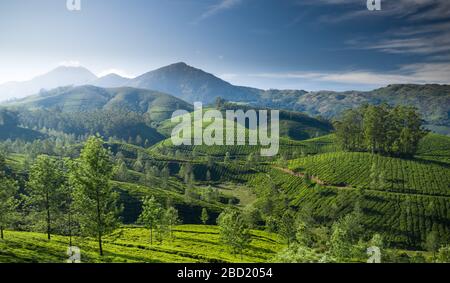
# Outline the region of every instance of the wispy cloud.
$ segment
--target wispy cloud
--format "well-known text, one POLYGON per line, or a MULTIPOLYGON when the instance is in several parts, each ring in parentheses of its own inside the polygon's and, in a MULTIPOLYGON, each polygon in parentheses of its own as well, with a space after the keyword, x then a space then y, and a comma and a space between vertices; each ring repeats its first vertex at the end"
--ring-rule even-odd
POLYGON ((366 1, 358 0, 307 0, 299 2, 299 5, 321 6, 326 5, 343 6, 344 4, 348 12, 342 12, 342 8, 337 12, 332 11, 320 17, 319 21, 324 22, 337 23, 354 20, 359 20, 367 16, 395 19, 399 20, 399 24, 387 31, 379 33, 372 33, 364 38, 354 39, 347 41, 349 47, 355 49, 360 49, 373 50, 386 53, 397 54, 411 54, 421 56, 423 60, 430 62, 442 62, 442 59, 449 63, 450 49, 450 0, 398 0, 392 1, 382 0, 382 11, 372 12, 364 8, 366 1))
POLYGON ((206 11, 202 14, 200 16, 195 22, 197 23, 203 20, 213 16, 225 10, 228 10, 233 8, 237 6, 243 2, 243 0, 220 0, 219 2, 215 4, 208 7, 206 11))
POLYGON ((401 18, 406 18, 410 20, 437 20, 448 19, 450 16, 450 1, 446 0, 400 0, 390 1, 382 0, 382 11, 374 13, 366 10, 366 0, 304 0, 296 2, 299 5, 315 6, 332 5, 345 5, 352 9, 336 18, 332 19, 335 21, 341 21, 348 20, 367 15, 368 13, 386 16, 395 16, 401 18))
POLYGON ((406 84, 410 83, 419 84, 429 84, 433 83, 444 84, 450 84, 450 78, 448 75, 450 72, 450 63, 419 63, 400 66, 397 70, 386 72, 381 72, 365 70, 331 71, 303 72, 305 71, 295 72, 265 73, 256 73, 243 75, 241 74, 224 74, 220 76, 224 79, 235 80, 239 78, 242 80, 255 78, 265 80, 278 80, 292 85, 298 82, 296 85, 301 85, 307 82, 315 82, 317 83, 347 85, 350 87, 361 86, 364 88, 371 87, 385 86, 391 84, 406 84))
POLYGON ((444 23, 415 25, 401 28, 393 29, 379 35, 375 35, 370 38, 360 39, 354 39, 347 42, 347 44, 353 48, 362 49, 376 50, 388 53, 399 54, 416 54, 423 55, 430 58, 445 54, 450 55, 450 22, 442 22, 444 23))

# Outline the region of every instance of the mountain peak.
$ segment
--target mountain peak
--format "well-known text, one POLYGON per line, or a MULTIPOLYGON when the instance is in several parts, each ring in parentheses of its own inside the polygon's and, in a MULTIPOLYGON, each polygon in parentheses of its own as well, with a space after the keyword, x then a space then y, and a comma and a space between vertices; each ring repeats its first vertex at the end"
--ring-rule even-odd
POLYGON ((115 73, 110 73, 104 76, 103 76, 92 82, 92 85, 108 88, 109 87, 119 87, 124 86, 131 80, 129 79, 121 76, 115 73))
POLYGON ((62 65, 57 67, 49 72, 41 76, 46 76, 56 74, 81 75, 79 74, 81 74, 91 79, 92 80, 98 78, 91 71, 86 68, 82 66, 66 66, 62 65))
POLYGON ((191 67, 189 65, 184 62, 176 62, 178 63, 174 63, 168 66, 174 66, 187 67, 185 66, 191 67))

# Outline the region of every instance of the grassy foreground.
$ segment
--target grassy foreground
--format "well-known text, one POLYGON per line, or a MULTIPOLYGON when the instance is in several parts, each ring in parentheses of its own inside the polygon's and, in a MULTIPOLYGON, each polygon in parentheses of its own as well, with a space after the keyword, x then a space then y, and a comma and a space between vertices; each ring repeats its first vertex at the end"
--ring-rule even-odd
MULTIPOLYGON (((260 231, 252 231, 252 240, 250 248, 244 251, 243 256, 233 254, 229 248, 221 244, 219 240, 219 231, 217 226, 191 225, 182 225, 175 228, 173 241, 166 239, 161 243, 155 242, 150 246, 149 231, 144 228, 123 227, 104 239, 104 257, 98 256, 97 243, 91 239, 74 238, 73 245, 81 248, 81 261, 88 263, 131 263, 135 262, 142 263, 164 262, 169 263, 223 262, 267 262, 271 260, 277 251, 281 250, 283 246, 275 235, 260 231)), ((5 240, 0 240, 0 262, 9 263, 52 263, 65 262, 68 258, 66 253, 69 245, 68 237, 54 235, 51 241, 46 240, 46 235, 38 233, 5 231, 5 240)))

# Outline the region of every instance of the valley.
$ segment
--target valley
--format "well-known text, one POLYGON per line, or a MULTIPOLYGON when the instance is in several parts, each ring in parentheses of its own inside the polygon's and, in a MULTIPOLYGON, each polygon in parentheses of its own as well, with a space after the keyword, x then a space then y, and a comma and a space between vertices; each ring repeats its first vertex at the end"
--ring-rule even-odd
MULTIPOLYGON (((335 99, 345 102, 345 107, 334 101, 335 94, 327 93, 334 106, 329 109, 318 100, 320 111, 298 107, 296 99, 306 99, 311 93, 297 91, 264 93, 248 88, 239 90, 255 95, 235 103, 244 93, 236 93, 231 84, 226 85, 234 96, 227 96, 225 89, 212 96, 203 86, 220 83, 214 77, 182 63, 134 79, 131 86, 120 86, 131 82, 123 79, 113 87, 105 87, 117 78, 113 76, 101 81, 103 86, 84 85, 60 87, 1 104, 0 113, 0 186, 1 191, 0 222, 3 238, 0 242, 0 262, 66 262, 68 246, 80 247, 83 262, 367 262, 367 247, 380 246, 384 262, 447 262, 450 239, 450 137, 426 130, 427 122, 420 117, 426 112, 402 105, 400 97, 390 101, 390 89, 396 89, 413 106, 412 97, 428 97, 445 109, 448 96, 446 86, 391 86, 374 92, 395 105, 383 104, 383 98, 368 106, 349 103, 351 97, 368 98, 369 94, 346 93, 335 99), (262 156, 262 145, 236 144, 252 134, 247 121, 227 120, 226 112, 238 110, 279 110, 279 150, 276 156, 262 156), (242 133, 232 136, 233 144, 228 144, 223 134, 223 144, 208 145, 194 142, 176 145, 171 138, 172 131, 178 124, 171 120, 172 113, 182 109, 191 133, 206 131, 213 121, 202 115, 202 123, 196 124, 191 118, 212 109, 221 114, 220 121, 229 128, 243 128, 242 133), (198 98, 176 88, 188 81, 192 73, 200 77, 196 85, 204 90, 198 98), (204 100, 206 106, 196 114, 191 99, 204 100)), ((436 121, 447 127, 447 122, 439 116, 436 121)))

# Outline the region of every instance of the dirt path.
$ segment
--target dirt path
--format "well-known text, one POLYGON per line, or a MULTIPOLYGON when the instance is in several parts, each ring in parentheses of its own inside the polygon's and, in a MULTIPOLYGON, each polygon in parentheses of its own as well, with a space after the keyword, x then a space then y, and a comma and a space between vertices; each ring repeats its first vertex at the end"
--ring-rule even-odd
MULTIPOLYGON (((291 170, 284 168, 278 167, 274 167, 274 168, 289 174, 295 176, 304 178, 305 176, 305 174, 297 172, 295 172, 291 170)), ((311 180, 316 183, 320 185, 330 185, 321 180, 316 177, 312 176, 310 176, 310 180, 311 180)))
MULTIPOLYGON (((352 190, 356 188, 350 186, 344 185, 339 185, 329 184, 325 182, 317 177, 313 176, 310 176, 310 180, 320 185, 335 188, 345 190, 352 190)), ((305 174, 304 173, 296 172, 293 171, 285 168, 278 167, 274 167, 274 168, 291 175, 303 178, 305 178, 305 174)))

